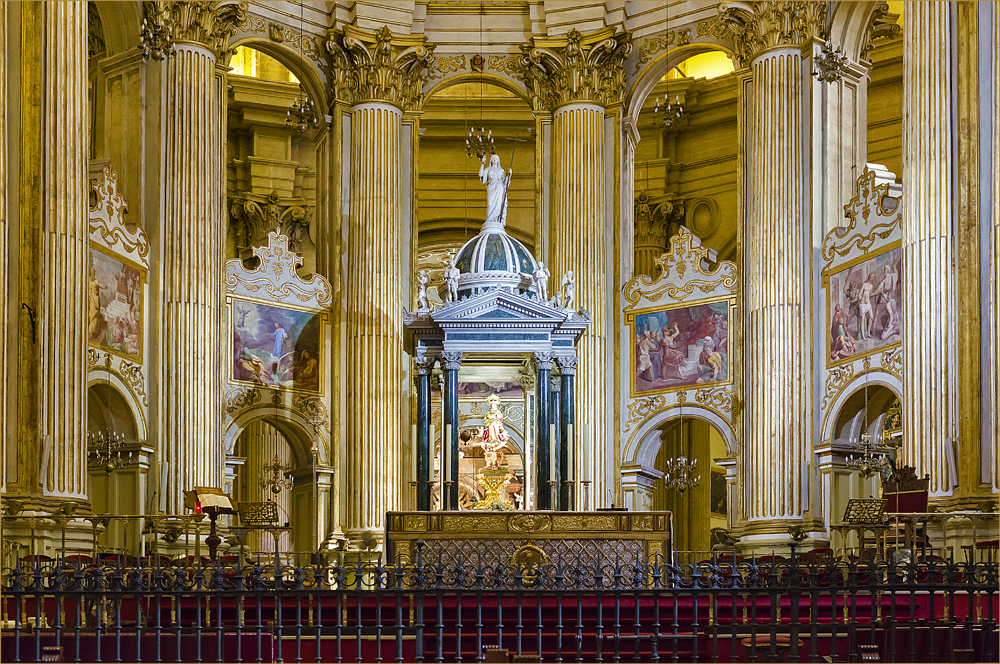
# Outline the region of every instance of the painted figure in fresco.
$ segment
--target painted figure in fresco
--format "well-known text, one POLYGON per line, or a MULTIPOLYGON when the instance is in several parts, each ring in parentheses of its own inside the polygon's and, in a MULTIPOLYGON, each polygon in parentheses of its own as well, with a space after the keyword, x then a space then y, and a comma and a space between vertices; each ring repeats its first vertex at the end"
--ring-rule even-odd
POLYGON ((865 281, 860 288, 858 298, 859 310, 858 339, 867 339, 871 337, 873 331, 874 313, 872 300, 872 296, 874 289, 874 272, 865 281))
POLYGON ((485 427, 480 428, 479 435, 479 445, 484 449, 486 468, 490 470, 499 470, 505 459, 501 451, 508 442, 508 436, 503 425, 504 417, 500 407, 500 399, 495 393, 486 398, 490 408, 484 416, 485 427))
POLYGON ((498 155, 494 154, 490 157, 488 168, 486 164, 486 155, 483 156, 479 172, 481 183, 487 186, 487 209, 486 224, 494 224, 505 225, 507 208, 506 202, 507 196, 507 191, 512 173, 512 169, 505 175, 498 155))
POLYGON ((726 380, 725 369, 722 355, 716 350, 714 342, 711 337, 706 337, 703 341, 703 348, 699 360, 701 376, 697 379, 697 383, 712 382, 719 380, 726 380))
POLYGON ((682 368, 686 356, 684 352, 677 348, 677 340, 680 334, 679 328, 676 321, 669 327, 661 331, 661 340, 659 346, 660 370, 662 379, 675 378, 684 378, 682 368))
POLYGON ((457 301, 458 297, 458 287, 460 274, 460 270, 456 266, 453 260, 449 266, 444 269, 444 280, 447 288, 446 303, 457 301))
POLYGON ((318 360, 307 350, 302 350, 299 360, 292 368, 293 380, 296 386, 317 389, 318 387, 318 360))
POLYGON ((881 334, 881 339, 885 340, 897 332, 900 320, 897 303, 895 297, 895 291, 900 277, 892 265, 885 265, 882 278, 875 290, 876 302, 876 309, 883 308, 885 312, 883 319, 883 330, 881 334))
POLYGON ((847 322, 853 316, 857 321, 859 331, 858 336, 861 337, 860 332, 861 321, 860 302, 860 285, 858 281, 852 280, 848 280, 845 285, 844 295, 848 305, 847 322))
POLYGON ((88 338, 92 341, 96 341, 100 340, 103 326, 103 316, 100 309, 100 284, 97 278, 96 268, 91 266, 90 271, 88 295, 89 309, 89 321, 88 338))
POLYGON ((250 353, 249 349, 244 347, 239 357, 240 378, 244 380, 251 380, 256 382, 273 383, 273 376, 262 360, 250 353))
POLYGON ((650 338, 651 345, 649 349, 650 358, 652 365, 650 370, 651 380, 655 381, 661 377, 661 361, 659 351, 660 347, 659 340, 659 333, 647 330, 646 335, 650 338))
POLYGON ((532 274, 536 290, 536 295, 540 301, 548 301, 547 281, 550 275, 549 270, 544 267, 544 263, 539 260, 536 271, 532 274))
POLYGON ((274 344, 272 354, 275 362, 284 354, 284 344, 287 337, 287 333, 282 326, 280 322, 275 322, 275 331, 269 334, 270 337, 274 338, 274 344))
POLYGON ((425 270, 420 270, 417 275, 417 284, 418 288, 417 297, 417 306, 418 310, 423 309, 428 309, 429 307, 427 296, 427 284, 429 283, 429 279, 425 270))
POLYGON ((652 340, 649 331, 645 330, 639 337, 638 342, 638 351, 637 374, 647 381, 652 383, 652 370, 653 364, 649 353, 657 346, 652 340))
POLYGON ((854 342, 847 330, 848 317, 841 305, 837 304, 831 322, 831 360, 838 360, 854 354, 854 342))

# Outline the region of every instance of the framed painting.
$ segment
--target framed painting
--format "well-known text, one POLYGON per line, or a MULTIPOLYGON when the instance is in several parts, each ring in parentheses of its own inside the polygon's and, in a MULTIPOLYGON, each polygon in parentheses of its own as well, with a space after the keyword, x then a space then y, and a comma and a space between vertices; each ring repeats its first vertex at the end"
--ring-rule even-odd
POLYGON ((904 307, 900 275, 902 258, 901 249, 897 244, 894 248, 874 256, 865 257, 842 266, 837 271, 824 275, 827 292, 827 361, 829 366, 843 364, 901 343, 904 307))
POLYGON ((711 386, 732 383, 732 372, 730 328, 735 302, 732 296, 718 299, 632 312, 625 317, 631 331, 631 395, 635 396, 683 389, 697 385, 711 386))
POLYGON ((143 267, 111 252, 102 246, 91 243, 88 276, 88 341, 89 345, 114 353, 141 364, 143 355, 143 296, 146 273, 143 267))
POLYGON ((713 470, 711 471, 710 490, 711 513, 716 516, 726 517, 727 513, 727 490, 726 473, 713 470))
POLYGON ((323 355, 326 314, 313 310, 304 310, 246 299, 232 298, 229 303, 231 342, 230 383, 273 386, 281 389, 323 395, 323 355))

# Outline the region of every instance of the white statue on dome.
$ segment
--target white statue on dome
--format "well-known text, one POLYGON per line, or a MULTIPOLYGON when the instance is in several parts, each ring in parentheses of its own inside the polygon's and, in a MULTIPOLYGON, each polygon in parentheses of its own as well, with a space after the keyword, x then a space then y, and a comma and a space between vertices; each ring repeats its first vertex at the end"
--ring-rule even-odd
POLYGON ((532 276, 535 286, 537 298, 543 302, 548 300, 547 281, 550 274, 549 270, 544 267, 544 263, 539 261, 536 269, 532 276))
POLYGON ((458 298, 458 290, 460 271, 453 260, 449 266, 444 269, 444 279, 447 289, 446 302, 449 303, 456 301, 458 298))
POLYGON ((506 222, 507 200, 507 191, 512 174, 512 169, 505 175, 498 155, 494 154, 490 157, 488 168, 486 164, 486 158, 484 154, 479 171, 480 181, 487 186, 487 212, 485 225, 494 225, 505 226, 506 222))
POLYGON ((567 309, 572 309, 574 305, 576 294, 575 278, 572 271, 568 271, 563 277, 561 284, 562 290, 562 306, 567 309))
POLYGON ((420 270, 417 275, 417 285, 418 289, 417 296, 417 306, 418 310, 427 310, 429 306, 427 295, 427 286, 429 282, 429 278, 425 270, 420 270))

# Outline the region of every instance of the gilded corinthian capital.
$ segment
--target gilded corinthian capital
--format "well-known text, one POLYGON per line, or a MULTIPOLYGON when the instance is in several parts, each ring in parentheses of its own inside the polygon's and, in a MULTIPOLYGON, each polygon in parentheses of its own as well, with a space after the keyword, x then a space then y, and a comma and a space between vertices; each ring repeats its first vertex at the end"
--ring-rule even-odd
POLYGON ((421 88, 429 67, 434 65, 433 46, 427 44, 426 35, 397 36, 386 25, 374 32, 345 25, 344 31, 331 30, 326 45, 330 61, 329 77, 334 99, 350 104, 374 101, 391 104, 405 111, 417 107, 422 100, 421 88))
POLYGON ((815 37, 824 39, 827 14, 827 2, 796 0, 767 0, 755 2, 724 2, 719 5, 713 32, 717 35, 733 39, 736 47, 736 68, 747 67, 754 58, 766 50, 779 47, 798 46, 815 37))
POLYGON ((531 45, 522 47, 522 53, 513 74, 525 83, 532 98, 534 110, 553 110, 561 106, 576 102, 588 102, 606 106, 621 102, 626 89, 624 63, 632 51, 630 32, 615 34, 614 28, 607 28, 585 35, 574 29, 560 38, 534 38, 531 45))
POLYGON ((193 43, 202 45, 214 52, 220 61, 227 60, 230 53, 229 42, 238 30, 238 25, 248 18, 248 6, 246 2, 237 2, 230 0, 158 0, 144 3, 147 19, 165 28, 173 43, 193 43))

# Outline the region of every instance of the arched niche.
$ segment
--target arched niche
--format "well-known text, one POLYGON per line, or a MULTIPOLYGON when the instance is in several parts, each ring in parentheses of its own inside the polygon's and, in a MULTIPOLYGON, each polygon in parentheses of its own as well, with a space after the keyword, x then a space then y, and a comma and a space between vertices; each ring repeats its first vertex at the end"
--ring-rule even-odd
POLYGON ((673 515, 675 550, 708 552, 711 548, 711 528, 728 528, 730 497, 732 483, 727 481, 728 469, 715 461, 731 457, 724 432, 701 414, 690 415, 685 407, 683 417, 679 409, 658 418, 644 436, 633 463, 622 465, 622 489, 625 507, 634 510, 670 511, 673 515), (691 477, 698 478, 697 485, 682 491, 664 484, 668 461, 683 457, 696 462, 691 477))
POLYGON ((144 16, 143 3, 139 2, 94 2, 88 4, 88 11, 92 7, 99 17, 103 28, 103 35, 107 57, 135 51, 140 42, 140 32, 144 16))
POLYGON ((299 80, 307 96, 314 102, 321 121, 329 105, 326 82, 316 63, 306 56, 300 54, 298 50, 281 43, 258 37, 250 37, 237 40, 230 45, 233 51, 242 45, 256 50, 268 55, 278 61, 294 74, 299 80))
POLYGON ((891 393, 897 400, 902 393, 902 384, 900 378, 888 372, 880 370, 872 370, 858 374, 844 386, 830 405, 822 427, 822 440, 829 441, 841 440, 845 443, 856 441, 856 437, 852 439, 845 437, 844 425, 860 412, 868 415, 871 422, 891 404, 892 400, 887 397, 886 392, 891 393), (864 405, 864 395, 867 388, 869 398, 868 409, 864 405), (873 394, 876 398, 872 399, 873 394))
POLYGON ((312 444, 316 441, 318 462, 322 465, 330 464, 329 451, 329 438, 327 433, 322 427, 318 432, 314 432, 312 423, 299 411, 285 405, 264 404, 245 409, 231 421, 226 429, 224 439, 225 451, 228 456, 234 454, 236 440, 246 427, 254 420, 261 419, 278 429, 288 440, 292 447, 296 463, 302 467, 311 466, 312 444))
POLYGON ((727 456, 735 456, 737 447, 735 433, 730 422, 717 411, 701 406, 686 403, 682 405, 674 404, 663 410, 650 415, 640 422, 626 444, 622 459, 622 466, 631 465, 652 466, 659 448, 658 435, 657 431, 664 422, 683 413, 684 419, 692 418, 703 420, 721 433, 726 446, 727 456))
POLYGON ((88 373, 88 431, 102 430, 108 425, 126 435, 126 440, 135 443, 146 442, 147 430, 144 410, 133 391, 116 371, 94 366, 88 373))
POLYGON ((531 106, 531 99, 524 85, 512 79, 493 74, 481 73, 465 73, 448 74, 443 80, 433 83, 424 93, 424 101, 447 89, 463 83, 481 83, 502 88, 512 93, 522 99, 526 105, 531 106))

